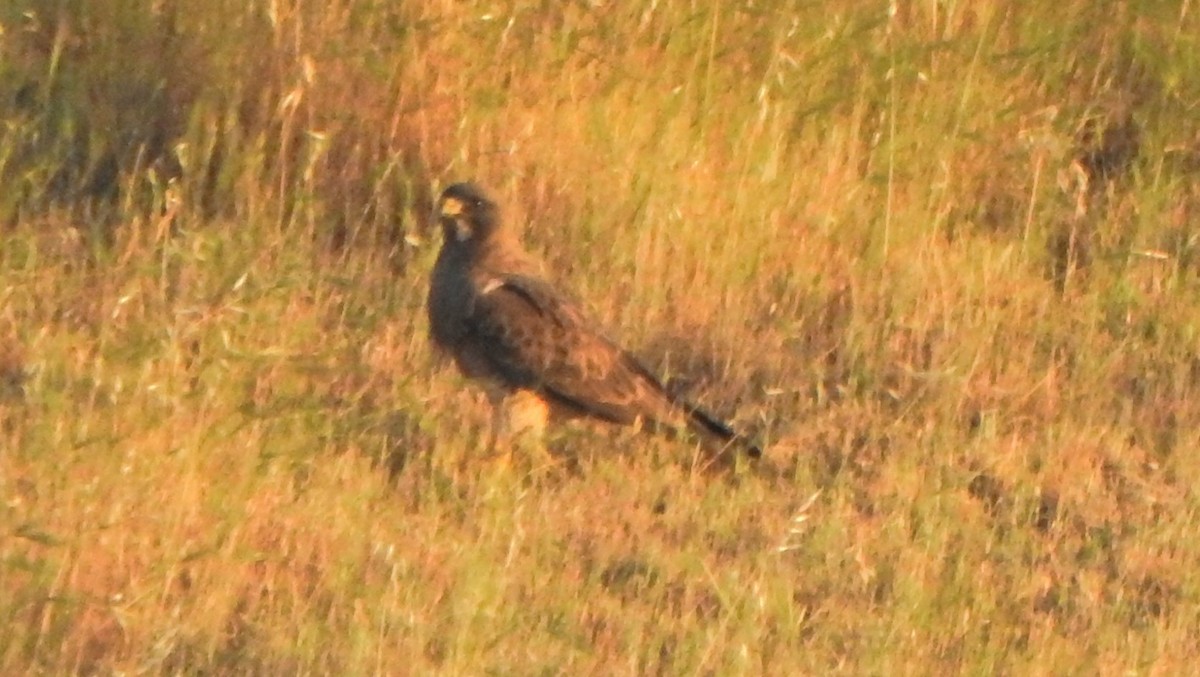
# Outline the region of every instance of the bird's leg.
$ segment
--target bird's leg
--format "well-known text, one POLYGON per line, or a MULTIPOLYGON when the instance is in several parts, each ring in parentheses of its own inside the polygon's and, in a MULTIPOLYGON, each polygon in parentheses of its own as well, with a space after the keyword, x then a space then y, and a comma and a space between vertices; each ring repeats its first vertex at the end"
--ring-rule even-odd
POLYGON ((498 470, 507 469, 511 463, 511 445, 507 433, 508 427, 505 400, 507 395, 498 388, 489 388, 487 394, 491 410, 491 416, 486 453, 486 460, 488 464, 498 470))
POLYGON ((506 397, 503 403, 501 417, 501 431, 498 437, 503 439, 507 448, 507 453, 511 456, 513 449, 520 449, 521 453, 537 466, 544 465, 551 460, 545 445, 544 438, 549 416, 549 408, 546 402, 534 392, 527 390, 517 390, 506 397))

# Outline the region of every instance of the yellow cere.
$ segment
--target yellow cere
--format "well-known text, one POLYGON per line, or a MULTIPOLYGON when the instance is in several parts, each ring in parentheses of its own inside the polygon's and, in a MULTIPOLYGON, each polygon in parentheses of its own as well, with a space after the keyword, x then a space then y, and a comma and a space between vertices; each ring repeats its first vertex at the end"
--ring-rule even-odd
POLYGON ((464 209, 464 205, 461 200, 453 197, 448 197, 443 200, 441 207, 441 214, 444 216, 457 216, 463 213, 464 209))

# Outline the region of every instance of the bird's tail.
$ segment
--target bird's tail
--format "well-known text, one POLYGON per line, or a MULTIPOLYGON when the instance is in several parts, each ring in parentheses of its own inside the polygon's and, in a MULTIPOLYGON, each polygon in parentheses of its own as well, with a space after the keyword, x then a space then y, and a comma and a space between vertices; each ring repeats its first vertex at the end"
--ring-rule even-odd
POLYGON ((746 436, 736 431, 728 424, 722 421, 700 407, 682 400, 679 404, 686 410, 689 426, 704 435, 718 439, 723 443, 736 445, 743 449, 748 456, 756 459, 762 457, 762 449, 746 436))

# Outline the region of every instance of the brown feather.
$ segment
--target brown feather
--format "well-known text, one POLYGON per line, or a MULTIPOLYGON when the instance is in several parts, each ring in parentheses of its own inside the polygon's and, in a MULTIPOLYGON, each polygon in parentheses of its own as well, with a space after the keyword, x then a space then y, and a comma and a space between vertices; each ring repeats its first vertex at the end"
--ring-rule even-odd
POLYGON ((510 392, 531 391, 571 412, 621 424, 643 423, 655 428, 677 430, 687 426, 710 438, 742 445, 755 458, 762 453, 758 447, 706 411, 673 395, 633 356, 601 333, 574 302, 541 277, 539 266, 522 250, 517 240, 500 227, 496 206, 472 184, 456 184, 443 192, 441 216, 445 239, 434 270, 427 307, 434 344, 450 353, 465 375, 490 381, 510 392))

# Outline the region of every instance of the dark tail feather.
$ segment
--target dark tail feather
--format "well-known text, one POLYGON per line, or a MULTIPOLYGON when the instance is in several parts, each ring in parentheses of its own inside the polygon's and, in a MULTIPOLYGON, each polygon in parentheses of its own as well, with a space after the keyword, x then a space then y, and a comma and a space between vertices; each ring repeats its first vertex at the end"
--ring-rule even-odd
POLYGON ((688 415, 689 424, 701 433, 717 438, 723 442, 736 444, 742 448, 750 458, 759 458, 763 455, 761 448, 753 443, 750 439, 734 430, 727 424, 697 406, 686 402, 681 402, 688 415))

